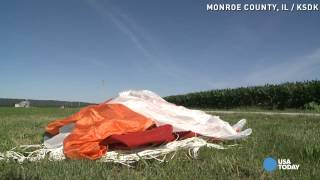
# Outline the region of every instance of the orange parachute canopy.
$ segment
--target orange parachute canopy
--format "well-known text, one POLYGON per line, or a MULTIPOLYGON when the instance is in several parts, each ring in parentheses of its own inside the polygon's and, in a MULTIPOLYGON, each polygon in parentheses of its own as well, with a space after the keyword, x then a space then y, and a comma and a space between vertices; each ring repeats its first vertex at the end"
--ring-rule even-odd
POLYGON ((145 117, 131 110, 125 106, 120 104, 100 104, 98 105, 93 105, 83 108, 78 112, 64 119, 57 120, 50 123, 46 128, 46 132, 52 135, 55 135, 59 133, 59 128, 70 123, 75 123, 74 129, 72 130, 70 135, 65 138, 63 146, 64 146, 64 154, 71 159, 78 159, 85 158, 94 160, 102 157, 107 151, 108 147, 100 142, 112 135, 117 135, 134 132, 140 132, 144 131, 155 124, 151 119, 145 117))

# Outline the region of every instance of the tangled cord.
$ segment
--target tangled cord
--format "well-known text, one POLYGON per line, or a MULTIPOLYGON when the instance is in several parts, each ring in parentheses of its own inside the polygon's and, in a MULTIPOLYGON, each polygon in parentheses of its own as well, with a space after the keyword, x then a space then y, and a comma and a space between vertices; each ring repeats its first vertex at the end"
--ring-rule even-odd
MULTIPOLYGON (((194 137, 186 139, 183 140, 175 141, 165 144, 161 146, 141 149, 136 150, 120 151, 109 151, 100 159, 97 161, 104 162, 110 162, 119 163, 131 167, 130 163, 131 164, 137 162, 141 160, 154 159, 161 163, 166 162, 166 158, 169 153, 174 152, 174 153, 169 160, 174 158, 175 155, 178 150, 185 149, 189 150, 189 156, 194 158, 198 158, 198 152, 201 147, 204 147, 220 149, 226 149, 226 147, 213 143, 209 143, 205 140, 199 137, 194 137), (164 157, 161 159, 159 158, 164 157)), ((27 161, 31 162, 35 161, 39 161, 47 157, 51 161, 64 160, 66 158, 63 152, 63 147, 51 149, 47 148, 42 144, 37 145, 22 145, 17 147, 24 153, 22 153, 15 151, 18 148, 16 147, 4 153, 0 153, 0 160, 14 160, 20 163, 26 162, 27 161), (33 148, 39 148, 33 151, 27 151, 33 148)), ((230 147, 235 145, 229 145, 230 147)))

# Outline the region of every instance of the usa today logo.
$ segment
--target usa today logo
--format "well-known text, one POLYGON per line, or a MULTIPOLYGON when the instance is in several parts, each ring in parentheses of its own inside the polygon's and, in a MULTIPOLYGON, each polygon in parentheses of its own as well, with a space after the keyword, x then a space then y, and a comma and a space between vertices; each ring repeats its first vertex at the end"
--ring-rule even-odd
POLYGON ((270 172, 271 172, 277 169, 282 170, 298 170, 300 166, 299 164, 293 164, 290 159, 279 159, 275 160, 275 159, 271 157, 268 157, 264 159, 263 163, 263 167, 265 171, 270 172))

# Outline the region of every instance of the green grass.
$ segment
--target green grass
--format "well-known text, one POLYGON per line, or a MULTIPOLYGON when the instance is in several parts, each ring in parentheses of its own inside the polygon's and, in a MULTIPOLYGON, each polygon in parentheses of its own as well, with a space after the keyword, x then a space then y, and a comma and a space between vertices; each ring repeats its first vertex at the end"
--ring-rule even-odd
MULTIPOLYGON (((227 121, 233 123, 242 118, 246 118, 248 122, 247 127, 253 128, 253 133, 248 139, 237 142, 240 145, 226 150, 221 150, 204 148, 200 150, 199 159, 189 159, 184 151, 180 151, 173 159, 166 163, 161 163, 151 160, 137 163, 134 168, 129 168, 118 164, 81 160, 75 161, 69 160, 57 162, 53 162, 46 160, 38 162, 20 164, 13 162, 0 162, 0 179, 117 179, 225 179, 315 179, 320 176, 320 117, 306 116, 263 115, 249 114, 221 114, 222 119, 227 121), (263 159, 269 156, 276 158, 288 158, 295 164, 300 164, 300 169, 296 171, 282 171, 278 170, 271 173, 264 172, 262 166, 263 159)), ((52 120, 65 117, 78 110, 76 109, 38 108, 23 109, 5 108, 0 108, 0 151, 3 152, 15 146, 23 144, 34 144, 41 143, 45 125, 52 120)), ((232 144, 236 142, 227 142, 232 144)))

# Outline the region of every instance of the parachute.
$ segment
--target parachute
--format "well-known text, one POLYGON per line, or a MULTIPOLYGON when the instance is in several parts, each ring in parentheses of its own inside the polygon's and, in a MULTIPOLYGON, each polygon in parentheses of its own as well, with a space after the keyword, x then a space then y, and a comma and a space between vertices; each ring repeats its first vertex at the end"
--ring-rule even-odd
POLYGON ((47 149, 51 149, 58 148, 62 149, 65 156, 70 159, 89 159, 94 160, 99 159, 108 154, 108 150, 121 149, 133 149, 151 147, 172 143, 196 137, 200 137, 217 140, 228 140, 241 139, 250 135, 253 130, 249 129, 241 131, 246 121, 243 119, 233 126, 216 116, 211 115, 199 110, 193 110, 167 102, 158 95, 153 92, 146 90, 137 91, 132 90, 119 93, 119 96, 97 105, 91 105, 82 109, 78 112, 64 119, 55 120, 47 125, 44 146, 47 149))

